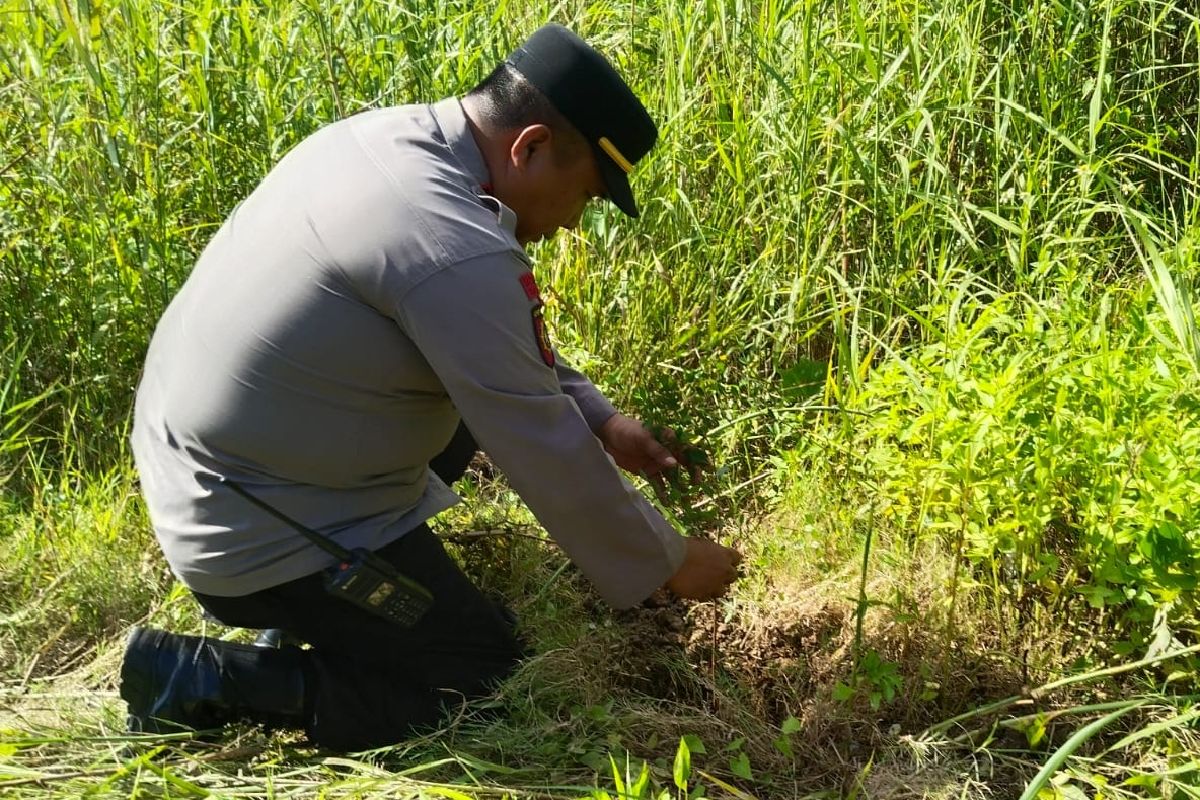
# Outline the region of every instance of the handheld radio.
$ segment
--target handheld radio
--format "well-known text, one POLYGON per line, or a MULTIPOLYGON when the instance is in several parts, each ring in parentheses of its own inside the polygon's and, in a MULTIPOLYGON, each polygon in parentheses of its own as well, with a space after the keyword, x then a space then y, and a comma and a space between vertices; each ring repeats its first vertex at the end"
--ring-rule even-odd
POLYGON ((250 493, 234 481, 219 476, 219 481, 265 512, 296 530, 316 546, 338 558, 339 563, 325 571, 323 578, 324 589, 330 594, 348 601, 366 611, 403 627, 413 627, 433 605, 433 595, 426 587, 402 574, 390 563, 364 548, 348 549, 294 520, 250 493))

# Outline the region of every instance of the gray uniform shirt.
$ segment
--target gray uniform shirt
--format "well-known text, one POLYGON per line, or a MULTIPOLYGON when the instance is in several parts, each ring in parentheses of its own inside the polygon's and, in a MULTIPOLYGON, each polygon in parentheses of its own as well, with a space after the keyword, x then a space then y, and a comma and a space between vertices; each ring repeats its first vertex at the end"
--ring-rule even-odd
POLYGON ((218 230, 155 330, 137 397, 132 445, 152 523, 169 564, 182 583, 201 593, 236 597, 307 575, 331 564, 331 557, 215 480, 230 477, 276 508, 348 547, 380 548, 458 501, 426 465, 448 443, 461 418, 555 540, 614 607, 632 606, 665 582, 683 562, 684 540, 620 474, 592 432, 616 412, 587 378, 557 362, 553 367, 539 345, 534 316, 540 303, 525 252, 514 237, 515 216, 498 202, 480 195, 488 174, 458 100, 372 111, 326 126, 289 152, 218 230))

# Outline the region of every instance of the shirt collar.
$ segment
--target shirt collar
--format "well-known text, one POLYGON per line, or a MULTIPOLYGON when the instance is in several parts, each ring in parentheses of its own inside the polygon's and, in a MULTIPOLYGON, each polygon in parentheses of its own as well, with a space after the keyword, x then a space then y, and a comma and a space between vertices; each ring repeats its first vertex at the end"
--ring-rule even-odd
POLYGON ((469 127, 465 113, 458 98, 452 97, 434 103, 430 107, 435 120, 439 126, 452 153, 466 172, 476 183, 477 188, 489 183, 490 177, 482 154, 469 127))

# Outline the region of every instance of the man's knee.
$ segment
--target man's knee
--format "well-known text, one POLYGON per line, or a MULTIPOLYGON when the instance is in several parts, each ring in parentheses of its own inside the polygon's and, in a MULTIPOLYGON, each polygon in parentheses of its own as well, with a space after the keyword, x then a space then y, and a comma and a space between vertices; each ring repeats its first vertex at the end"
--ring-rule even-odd
POLYGON ((483 635, 476 629, 477 641, 464 642, 452 652, 434 649, 423 658, 423 670, 430 686, 436 689, 448 689, 470 699, 488 694, 502 681, 512 675, 531 652, 527 644, 518 634, 511 612, 504 616, 497 610, 489 635, 483 635))

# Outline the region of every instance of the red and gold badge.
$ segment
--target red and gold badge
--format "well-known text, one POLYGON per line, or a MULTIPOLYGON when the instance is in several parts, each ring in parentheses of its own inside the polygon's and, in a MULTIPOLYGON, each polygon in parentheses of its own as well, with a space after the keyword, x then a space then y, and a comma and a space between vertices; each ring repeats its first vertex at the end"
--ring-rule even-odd
POLYGON ((523 289, 528 299, 535 302, 535 306, 531 310, 532 323, 535 341, 544 362, 552 368, 555 364, 555 355, 549 340, 543 315, 543 303, 540 296, 540 292, 533 274, 528 272, 521 275, 519 279, 523 289))
POLYGON ((555 355, 549 340, 542 312, 542 306, 540 305, 532 310, 532 318, 535 341, 538 347, 544 362, 550 367, 555 367, 555 355))

